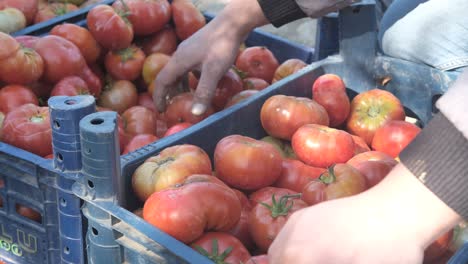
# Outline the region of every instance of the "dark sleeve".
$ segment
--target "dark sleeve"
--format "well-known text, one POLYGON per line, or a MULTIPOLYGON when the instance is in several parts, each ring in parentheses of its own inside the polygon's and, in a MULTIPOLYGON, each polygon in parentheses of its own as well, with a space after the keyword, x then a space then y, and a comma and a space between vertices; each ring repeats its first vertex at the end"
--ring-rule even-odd
POLYGON ((440 111, 427 125, 419 134, 400 154, 400 159, 403 164, 422 182, 436 195, 450 207, 465 219, 468 219, 468 140, 440 111))
POLYGON ((258 0, 258 4, 259 3, 265 16, 275 27, 279 27, 293 21, 306 17, 306 15, 300 8, 297 4, 295 0, 258 0))

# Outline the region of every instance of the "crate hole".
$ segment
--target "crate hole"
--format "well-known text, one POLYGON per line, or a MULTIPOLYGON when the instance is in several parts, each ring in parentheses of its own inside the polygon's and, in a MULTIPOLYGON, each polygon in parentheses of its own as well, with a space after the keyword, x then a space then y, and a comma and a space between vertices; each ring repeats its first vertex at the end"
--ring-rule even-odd
POLYGON ((91 149, 89 148, 87 148, 86 151, 87 154, 90 154, 91 153, 91 149))
POLYGON ((56 120, 54 120, 53 123, 54 128, 56 129, 60 129, 60 123, 56 120))
POLYGON ((100 118, 96 118, 96 119, 91 120, 91 124, 95 125, 99 125, 105 122, 104 121, 104 120, 100 118))
POLYGON ((92 229, 92 233, 93 235, 98 236, 99 233, 97 229, 93 227, 90 229, 92 229))
POLYGON ((2 179, 0 179, 0 189, 4 188, 4 180, 2 179))
POLYGON ((57 153, 56 157, 59 162, 62 162, 63 160, 63 156, 59 153, 57 153))
POLYGON ((40 213, 33 209, 31 209, 31 208, 21 204, 16 204, 16 212, 17 214, 27 218, 36 222, 40 224, 42 224, 42 217, 40 213))
POLYGON ((73 105, 77 103, 77 101, 73 99, 67 99, 65 102, 65 104, 69 105, 73 105))
POLYGON ((90 188, 94 188, 94 183, 90 180, 88 180, 88 185, 90 188))
POLYGON ((67 206, 67 202, 64 198, 60 198, 60 204, 62 207, 66 207, 67 206))
POLYGON ((0 194, 0 208, 3 208, 3 198, 0 194))
POLYGON ((442 95, 441 94, 437 94, 433 96, 432 99, 432 113, 436 114, 440 111, 439 110, 435 105, 435 104, 439 99, 442 95))
POLYGON ((65 248, 64 246, 64 253, 68 255, 69 253, 70 255, 70 249, 67 245, 65 248))
POLYGON ((352 9, 352 11, 355 15, 356 14, 360 13, 360 7, 356 7, 352 9))

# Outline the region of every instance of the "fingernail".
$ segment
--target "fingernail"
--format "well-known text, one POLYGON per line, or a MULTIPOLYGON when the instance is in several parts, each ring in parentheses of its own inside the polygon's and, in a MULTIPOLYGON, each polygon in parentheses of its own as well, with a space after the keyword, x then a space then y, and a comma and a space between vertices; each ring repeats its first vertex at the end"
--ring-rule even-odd
POLYGON ((204 113, 206 109, 206 106, 202 104, 198 103, 195 103, 192 108, 192 114, 196 115, 200 115, 204 113))

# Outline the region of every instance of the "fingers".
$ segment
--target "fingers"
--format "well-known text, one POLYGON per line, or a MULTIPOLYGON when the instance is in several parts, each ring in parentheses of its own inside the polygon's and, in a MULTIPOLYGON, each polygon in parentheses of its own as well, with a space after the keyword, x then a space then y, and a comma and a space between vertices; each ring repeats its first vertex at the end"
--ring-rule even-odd
POLYGON ((201 75, 197 88, 194 95, 192 110, 192 114, 197 115, 202 115, 206 111, 208 107, 211 103, 217 87, 217 84, 223 75, 227 70, 226 68, 219 64, 220 61, 213 60, 213 62, 208 61, 202 66, 201 75))

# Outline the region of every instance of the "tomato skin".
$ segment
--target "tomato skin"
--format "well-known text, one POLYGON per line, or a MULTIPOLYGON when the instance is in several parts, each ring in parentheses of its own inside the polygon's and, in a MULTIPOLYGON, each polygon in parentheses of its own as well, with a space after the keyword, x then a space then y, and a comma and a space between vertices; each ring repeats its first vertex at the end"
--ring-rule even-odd
POLYGON ((285 61, 281 64, 278 67, 275 71, 272 83, 274 83, 284 78, 297 72, 303 68, 307 66, 307 64, 303 61, 299 59, 293 58, 285 61))
POLYGON ((132 183, 133 189, 139 199, 145 201, 152 193, 164 190, 182 182, 189 176, 195 174, 211 174, 212 171, 211 162, 208 155, 199 147, 192 145, 185 144, 183 145, 178 145, 166 148, 157 155, 149 158, 141 165, 136 169, 132 177, 132 183))
POLYGON ((33 104, 37 106, 39 104, 38 99, 34 93, 27 87, 20 85, 9 85, 0 89, 0 112, 6 114, 23 105, 28 104, 33 104))
POLYGON ((453 229, 451 229, 451 230, 445 233, 438 238, 425 249, 424 254, 424 264, 433 263, 443 263, 436 261, 440 259, 448 250, 454 234, 453 229))
MULTIPOLYGON (((240 217, 241 211, 240 201, 232 189, 214 181, 193 181, 195 182, 183 183, 172 188, 152 194, 144 204, 143 213, 143 218, 151 224, 157 227, 180 241, 188 244, 202 236, 204 231, 225 231, 229 230, 236 224, 240 217)), ((212 179, 217 177, 210 176, 212 179)))
POLYGON ((365 151, 367 152, 360 153, 354 156, 350 159, 346 163, 352 166, 356 166, 360 163, 366 161, 380 161, 378 160, 388 161, 392 162, 396 160, 392 158, 392 157, 385 153, 378 151, 365 151))
POLYGON ((261 109, 260 117, 262 125, 266 132, 273 137, 290 140, 295 132, 302 126, 306 124, 318 124, 328 126, 329 122, 328 114, 324 108, 312 99, 301 97, 278 95, 274 95, 266 100, 261 109))
POLYGON ((305 185, 309 182, 317 179, 327 169, 309 166, 298 160, 284 158, 282 164, 282 172, 280 176, 277 181, 272 185, 276 187, 289 189, 296 192, 301 192, 305 185))
POLYGON ((76 5, 72 4, 64 3, 51 3, 39 8, 34 19, 34 24, 37 24, 65 14, 79 9, 76 5))
POLYGON ((357 154, 369 151, 371 151, 371 150, 367 144, 364 140, 364 139, 360 137, 355 135, 351 135, 353 139, 355 147, 355 149, 354 154, 357 155, 357 154))
POLYGON ((132 26, 127 17, 123 15, 119 15, 119 13, 110 6, 106 5, 98 5, 90 10, 87 16, 87 24, 90 32, 100 45, 109 50, 117 50, 126 48, 130 46, 133 40, 134 34, 132 26))
POLYGON ((269 264, 268 255, 264 254, 262 255, 253 256, 244 264, 269 264))
POLYGON ((400 120, 391 120, 386 123, 380 127, 376 130, 372 142, 372 149, 383 152, 395 158, 399 155, 402 150, 419 134, 422 129, 417 126, 408 122, 400 120))
POLYGON ((145 54, 141 49, 134 45, 124 49, 114 51, 110 51, 106 54, 105 59, 105 66, 109 74, 114 78, 118 80, 124 80, 133 81, 137 79, 140 75, 143 68, 143 64, 145 60, 145 54))
MULTIPOLYGON (((155 53, 150 55, 145 59, 143 64, 142 75, 145 82, 148 86, 152 84, 161 70, 168 62, 170 58, 171 57, 167 55, 162 53, 155 53)), ((154 87, 148 87, 151 94, 153 93, 154 87)))
POLYGON ((137 104, 138 96, 137 90, 135 86, 131 82, 124 80, 115 81, 109 78, 97 103, 100 106, 108 108, 119 113, 123 113, 124 111, 137 104))
POLYGON ((201 237, 192 243, 191 247, 207 257, 216 263, 245 263, 251 256, 249 252, 239 239, 227 233, 223 232, 207 232, 201 237), (228 248, 232 248, 230 252, 225 258, 220 257, 228 248), (203 250, 199 250, 200 246, 203 250))
POLYGON ((257 93, 258 93, 258 90, 244 90, 232 96, 227 102, 224 108, 228 108, 244 100, 257 93))
POLYGON ((365 177, 355 168, 347 164, 340 163, 330 167, 324 174, 319 177, 319 181, 313 181, 304 186, 302 193, 302 198, 308 205, 314 205, 326 201, 341 198, 358 194, 366 190, 367 189, 365 177))
POLYGON ((169 102, 165 114, 168 127, 171 127, 177 124, 186 122, 190 123, 195 124, 201 121, 209 116, 215 112, 212 106, 209 106, 205 113, 201 115, 197 116, 192 114, 191 110, 193 102, 193 94, 190 92, 186 92, 175 96, 169 102))
POLYGON ((152 134, 138 134, 131 139, 125 147, 125 148, 122 154, 123 155, 127 154, 149 144, 158 140, 159 138, 156 136, 152 134))
POLYGON ((0 41, 2 44, 2 49, 0 49, 0 61, 6 59, 16 52, 20 49, 20 44, 12 37, 8 34, 1 32, 0 33, 0 41))
POLYGON ((39 107, 33 104, 26 104, 16 108, 7 114, 6 113, 2 131, 2 140, 6 143, 30 152, 42 157, 52 153, 52 136, 50 124, 49 111, 48 107, 39 107))
POLYGON ((255 245, 251 237, 248 225, 248 219, 252 206, 249 200, 246 195, 242 192, 236 189, 232 189, 238 197, 241 203, 241 209, 242 207, 241 215, 239 220, 233 228, 227 232, 239 239, 245 247, 249 250, 254 250, 255 245))
MULTIPOLYGON (((2 139, 2 132, 3 124, 5 116, 5 114, 4 113, 0 111, 0 142, 2 139)), ((1 184, 0 187, 2 187, 1 184)), ((2 182, 1 180, 0 182, 2 182)))
POLYGON ((87 85, 85 81, 79 77, 75 76, 68 76, 70 77, 66 77, 57 83, 52 90, 50 96, 57 96, 61 95, 66 96, 74 96, 79 95, 90 94, 90 92, 87 85))
POLYGON ((236 72, 232 69, 229 69, 220 80, 217 85, 214 96, 212 100, 212 104, 215 110, 215 111, 219 111, 223 109, 228 101, 232 97, 243 90, 243 85, 242 80, 236 72))
POLYGON ((144 39, 141 44, 143 52, 148 56, 154 53, 162 53, 171 56, 177 48, 178 42, 176 34, 174 30, 171 26, 167 25, 166 27, 152 35, 144 39))
POLYGON ((21 11, 24 15, 27 21, 28 25, 32 23, 33 22, 37 12, 38 12, 38 0, 1 0, 0 4, 3 7, 1 9, 9 7, 11 8, 15 8, 21 11))
POLYGON ((400 100, 391 93, 387 91, 379 89, 371 89, 373 90, 366 91, 359 94, 351 100, 351 108, 349 116, 347 120, 347 131, 355 135, 362 137, 369 146, 370 146, 376 130, 385 123, 391 120, 405 120, 405 112, 400 100))
POLYGON ((267 186, 253 192, 249 195, 249 200, 252 208, 256 206, 257 204, 266 200, 271 200, 274 194, 276 198, 281 197, 286 195, 290 195, 297 194, 298 192, 285 188, 275 187, 271 186, 267 186))
POLYGON ((180 40, 184 40, 191 36, 197 31, 206 25, 206 21, 203 15, 190 0, 173 0, 171 6, 172 4, 172 18, 174 22, 175 26, 176 34, 180 40))
POLYGON ((138 96, 138 101, 137 105, 140 105, 145 107, 153 111, 153 112, 157 112, 155 107, 154 104, 151 94, 147 93, 149 92, 145 92, 143 93, 139 93, 138 96))
POLYGON ((22 44, 25 48, 29 48, 33 49, 35 44, 40 37, 35 36, 23 35, 21 36, 17 36, 13 38, 19 43, 22 44))
POLYGON ((175 125, 171 126, 173 127, 168 128, 164 135, 164 137, 166 137, 179 132, 191 126, 192 126, 192 124, 187 122, 183 122, 185 123, 179 123, 175 125))
POLYGON ((231 135, 220 140, 215 147, 214 156, 214 164, 217 177, 226 182, 229 186, 243 190, 256 190, 270 185, 274 183, 280 175, 281 171, 281 165, 282 157, 278 150, 269 143, 240 135, 231 135))
POLYGON ((262 90, 268 87, 270 84, 266 81, 262 79, 253 77, 249 77, 244 79, 243 80, 244 90, 262 90))
POLYGON ((370 188, 376 185, 388 175, 389 173, 398 162, 395 160, 390 161, 382 160, 375 160, 373 161, 364 161, 356 164, 356 165, 352 166, 357 169, 366 179, 367 187, 370 188))
POLYGON ((244 51, 240 53, 234 65, 240 70, 246 73, 248 77, 253 77, 260 78, 264 80, 269 83, 271 83, 273 79, 275 71, 279 67, 279 63, 274 55, 268 48, 259 46, 252 47, 247 47, 244 51))
POLYGON ((122 114, 122 118, 125 132, 127 136, 127 140, 129 140, 135 136, 141 134, 151 134, 156 135, 157 126, 156 117, 152 111, 145 107, 136 105, 129 108, 125 110, 122 114))
POLYGON ((18 31, 25 28, 27 24, 26 18, 22 12, 16 8, 9 7, 4 9, 3 10, 0 6, 0 32, 2 32, 8 34, 18 31))

